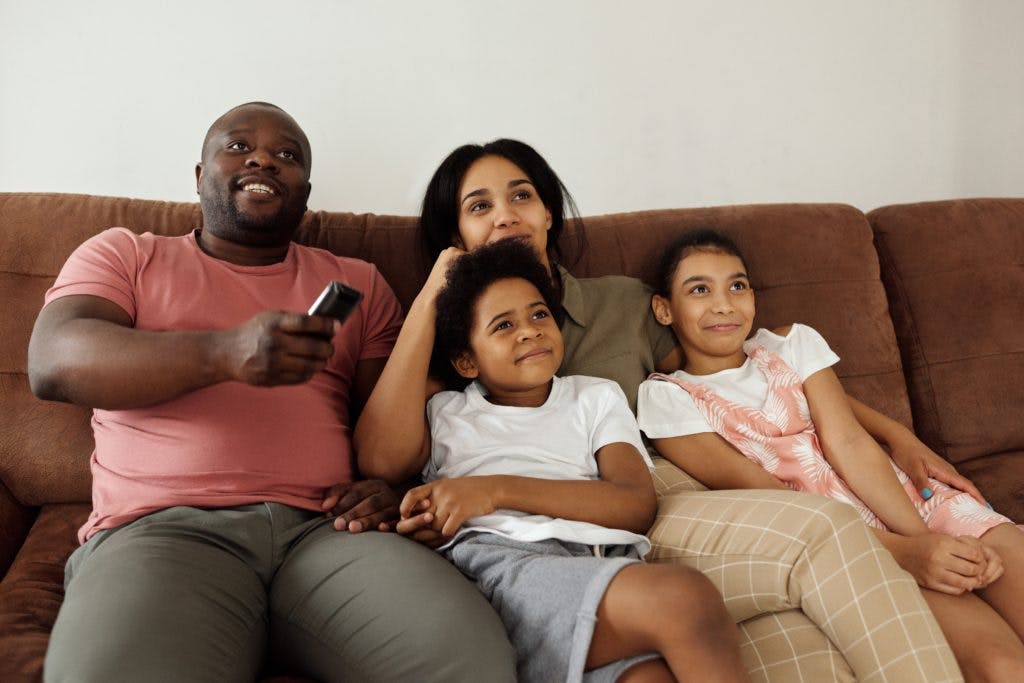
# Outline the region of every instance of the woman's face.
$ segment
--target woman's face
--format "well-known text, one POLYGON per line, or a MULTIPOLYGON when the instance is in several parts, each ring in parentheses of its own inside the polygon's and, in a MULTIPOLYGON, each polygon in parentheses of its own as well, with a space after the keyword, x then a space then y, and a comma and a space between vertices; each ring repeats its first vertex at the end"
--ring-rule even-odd
POLYGON ((470 251, 479 246, 507 238, 516 238, 526 241, 533 247, 541 261, 550 269, 547 253, 547 234, 552 222, 551 214, 540 198, 529 177, 514 163, 500 156, 485 156, 473 163, 466 172, 459 190, 459 236, 461 243, 456 245, 470 251))

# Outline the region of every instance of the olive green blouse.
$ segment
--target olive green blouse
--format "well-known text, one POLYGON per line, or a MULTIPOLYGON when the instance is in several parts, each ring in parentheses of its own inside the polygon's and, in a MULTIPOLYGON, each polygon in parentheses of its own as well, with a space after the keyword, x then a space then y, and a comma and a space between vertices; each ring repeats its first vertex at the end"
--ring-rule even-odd
POLYGON ((562 302, 566 315, 561 327, 565 348, 565 355, 558 375, 591 375, 616 381, 620 385, 630 404, 635 413, 639 385, 677 345, 671 329, 657 322, 650 307, 651 289, 638 279, 622 276, 577 279, 558 265, 563 287, 562 302))

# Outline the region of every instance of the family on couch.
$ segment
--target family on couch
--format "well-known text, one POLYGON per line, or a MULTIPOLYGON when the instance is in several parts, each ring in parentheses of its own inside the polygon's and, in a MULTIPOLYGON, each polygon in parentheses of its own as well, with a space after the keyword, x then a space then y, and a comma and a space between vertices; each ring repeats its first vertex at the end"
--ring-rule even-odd
MULTIPOLYGON (((65 600, 53 632, 44 672, 48 680, 159 679, 183 670, 196 679, 253 680, 265 661, 324 680, 480 680, 513 680, 535 652, 513 652, 500 620, 481 595, 430 547, 450 543, 454 531, 429 496, 399 515, 399 496, 388 486, 415 475, 430 438, 423 421, 428 398, 442 387, 429 374, 437 302, 450 264, 466 252, 511 235, 532 248, 559 291, 565 354, 559 376, 588 375, 614 380, 634 408, 639 385, 651 371, 677 371, 683 362, 670 329, 654 318, 649 290, 629 278, 574 279, 559 263, 556 247, 571 201, 554 172, 530 147, 511 141, 459 148, 440 165, 425 195, 422 229, 439 260, 403 322, 396 299, 373 265, 290 243, 307 204, 311 155, 307 138, 292 118, 271 104, 252 103, 232 109, 210 126, 196 174, 204 228, 179 239, 108 230, 76 250, 48 294, 30 344, 30 377, 37 396, 94 407, 93 512, 80 534, 83 544, 68 562, 65 600), (344 323, 287 312, 305 310, 326 282, 336 278, 364 292, 356 313, 344 323), (353 444, 362 477, 352 470, 353 444)), ((924 598, 850 505, 796 492, 774 491, 755 497, 736 492, 674 493, 692 498, 724 569, 708 574, 730 614, 752 588, 751 565, 775 562, 784 567, 775 580, 840 653, 858 680, 951 680, 995 677, 1013 681, 1024 666, 1020 616, 995 592, 991 608, 970 592, 1021 591, 1021 533, 1010 525, 996 526, 1009 540, 994 551, 985 543, 923 533, 899 558, 922 586, 960 594, 924 598), (764 529, 717 525, 714 515, 740 497, 763 509, 764 529), (789 547, 763 540, 792 538, 789 547)), ((842 407, 889 447, 905 471, 931 471, 954 488, 981 495, 895 422, 844 396, 842 407)), ((673 680, 680 667, 640 630, 611 640, 618 658, 661 652, 626 670, 623 680, 673 680)), ((586 629, 577 623, 550 635, 557 653, 599 650, 605 638, 572 643, 586 629)), ((630 460, 621 455, 593 462, 602 482, 630 460)), ((720 659, 726 681, 739 647, 733 642, 720 659)), ((611 655, 587 657, 583 667, 599 674, 611 655)), ((601 523, 585 511, 547 516, 601 523)), ((516 622, 537 630, 537 615, 519 612, 516 622)), ((806 661, 791 662, 794 680, 806 661)))

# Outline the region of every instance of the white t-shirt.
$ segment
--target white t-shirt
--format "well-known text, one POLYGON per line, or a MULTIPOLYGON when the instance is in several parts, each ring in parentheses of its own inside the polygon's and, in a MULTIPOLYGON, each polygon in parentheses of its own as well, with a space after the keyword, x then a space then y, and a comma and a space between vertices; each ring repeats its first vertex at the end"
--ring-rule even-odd
MULTIPOLYGON (((674 383, 658 380, 646 380, 641 384, 638 397, 638 420, 641 428, 649 438, 668 438, 714 431, 701 414, 689 393, 674 383)), ((802 382, 818 371, 836 364, 839 359, 819 333, 812 328, 795 323, 785 337, 763 328, 743 344, 748 355, 751 344, 758 344, 782 358, 797 374, 802 382)), ((762 408, 767 397, 768 387, 766 378, 753 360, 748 357, 742 366, 706 375, 693 375, 677 370, 672 376, 697 384, 705 385, 717 394, 735 403, 757 409, 762 408)))
MULTIPOLYGON (((447 391, 432 396, 427 406, 432 439, 431 456, 423 472, 425 481, 471 476, 509 475, 558 480, 594 480, 600 477, 594 453, 607 444, 623 442, 634 446, 649 468, 653 466, 644 446, 637 424, 620 387, 612 381, 588 376, 555 377, 548 400, 540 407, 497 406, 483 397, 480 383, 474 382, 463 392, 447 391)), ((494 513, 469 520, 455 537, 470 530, 495 533, 523 541, 539 541, 551 538, 590 545, 633 544, 643 557, 651 545, 645 536, 589 523, 502 509, 494 513)))

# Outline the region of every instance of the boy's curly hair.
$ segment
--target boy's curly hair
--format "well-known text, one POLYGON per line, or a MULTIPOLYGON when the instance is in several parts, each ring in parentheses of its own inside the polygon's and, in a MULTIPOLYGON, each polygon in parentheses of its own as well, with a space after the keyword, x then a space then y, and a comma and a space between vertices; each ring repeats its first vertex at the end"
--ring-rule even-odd
POLYGON ((562 319, 558 296, 548 271, 538 258, 531 246, 518 239, 504 239, 494 243, 482 246, 458 258, 448 267, 446 285, 437 297, 436 310, 435 342, 431 362, 432 373, 444 382, 447 388, 462 389, 470 383, 455 371, 451 361, 469 350, 476 303, 489 286, 500 280, 518 278, 525 280, 535 286, 558 324, 562 319))

